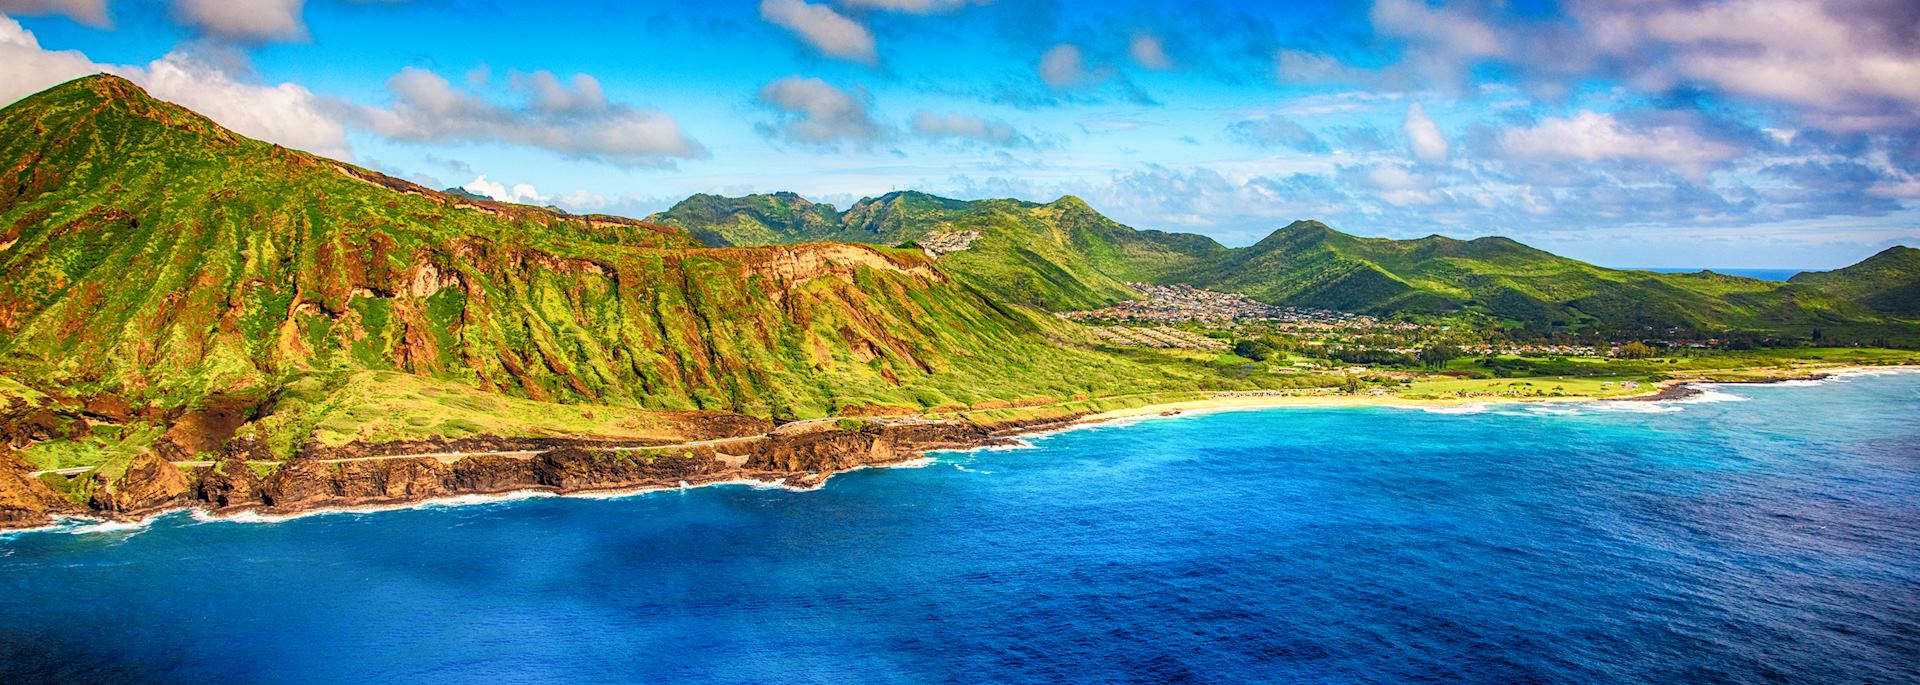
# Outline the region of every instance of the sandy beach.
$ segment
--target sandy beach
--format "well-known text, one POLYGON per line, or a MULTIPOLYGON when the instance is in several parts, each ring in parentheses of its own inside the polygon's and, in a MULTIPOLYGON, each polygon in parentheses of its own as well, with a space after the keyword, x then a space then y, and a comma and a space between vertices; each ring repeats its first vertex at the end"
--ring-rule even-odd
POLYGON ((1293 408, 1404 407, 1413 408, 1429 408, 1518 403, 1541 404, 1631 400, 1675 400, 1684 398, 1691 393, 1675 394, 1673 389, 1695 385, 1776 383, 1864 373, 1920 371, 1920 366, 1836 366, 1798 368, 1785 372, 1793 375, 1736 381, 1695 378, 1672 379, 1648 386, 1647 392, 1634 395, 1607 397, 1576 395, 1553 397, 1517 397, 1494 395, 1447 398, 1418 399, 1395 395, 1363 395, 1307 396, 1239 394, 1217 396, 1205 399, 1147 405, 1087 415, 1076 420, 1075 424, 1090 424, 1133 418, 1176 415, 1199 411, 1224 411, 1293 408))

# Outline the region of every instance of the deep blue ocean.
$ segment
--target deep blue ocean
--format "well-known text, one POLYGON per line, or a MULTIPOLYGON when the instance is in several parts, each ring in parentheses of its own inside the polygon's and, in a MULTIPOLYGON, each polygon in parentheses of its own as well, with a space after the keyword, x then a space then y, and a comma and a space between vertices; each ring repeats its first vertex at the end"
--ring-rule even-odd
POLYGON ((177 513, 136 529, 73 528, 0 537, 0 682, 323 683, 889 683, 1218 682, 1410 683, 1920 683, 1920 373, 1816 383, 1722 388, 1696 403, 1496 407, 1472 414, 1405 409, 1288 409, 1199 415, 1077 430, 1034 439, 1032 448, 943 454, 927 466, 846 473, 811 493, 727 485, 608 499, 554 498, 301 518, 277 523, 205 522, 177 513))

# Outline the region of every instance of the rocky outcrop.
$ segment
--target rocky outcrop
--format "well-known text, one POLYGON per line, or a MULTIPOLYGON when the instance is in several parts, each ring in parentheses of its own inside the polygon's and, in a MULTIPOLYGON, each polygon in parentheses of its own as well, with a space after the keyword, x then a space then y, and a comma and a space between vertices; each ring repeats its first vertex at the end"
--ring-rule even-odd
POLYGON ((54 515, 85 513, 82 508, 64 499, 39 480, 27 475, 32 467, 9 448, 0 444, 0 529, 43 525, 54 515))
POLYGON ((183 411, 172 423, 165 435, 155 444, 154 449, 170 460, 186 460, 201 452, 220 451, 242 426, 257 414, 264 412, 263 403, 222 395, 215 395, 204 400, 199 407, 183 411))
POLYGON ((189 496, 194 490, 193 484, 182 470, 155 451, 147 451, 136 457, 117 478, 97 473, 92 476, 95 480, 88 504, 92 511, 118 517, 129 517, 189 504, 189 496))
MULTIPOLYGON (((128 519, 166 508, 191 506, 220 511, 253 509, 278 515, 327 508, 399 504, 454 496, 532 490, 554 492, 664 488, 746 479, 811 486, 843 470, 902 462, 929 450, 990 445, 1020 424, 988 426, 954 421, 826 423, 806 422, 776 430, 765 419, 689 413, 681 419, 708 422, 710 428, 744 428, 764 431, 742 437, 669 446, 566 444, 504 454, 432 457, 363 455, 333 459, 316 457, 311 449, 289 461, 273 462, 264 447, 244 437, 229 442, 220 461, 184 472, 155 451, 140 455, 119 478, 94 477, 87 506, 71 505, 38 481, 25 477, 28 467, 21 461, 10 471, 0 468, 0 528, 37 526, 58 513, 128 519), (263 477, 255 468, 271 466, 271 472, 263 477)), ((1038 424, 1051 426, 1062 419, 1054 418, 1038 424)), ((362 446, 377 453, 382 446, 362 446)))

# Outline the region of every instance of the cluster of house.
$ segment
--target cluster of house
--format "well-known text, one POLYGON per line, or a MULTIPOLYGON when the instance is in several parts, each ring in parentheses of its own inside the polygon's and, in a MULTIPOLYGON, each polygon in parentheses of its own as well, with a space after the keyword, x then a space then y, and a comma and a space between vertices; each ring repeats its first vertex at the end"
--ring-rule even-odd
POLYGON ((944 254, 969 249, 973 242, 981 237, 981 232, 976 230, 959 230, 946 232, 930 233, 922 236, 917 241, 921 248, 931 256, 937 257, 944 254))
POLYGON ((1506 354, 1526 356, 1599 356, 1606 354, 1609 350, 1589 345, 1517 343, 1513 344, 1487 344, 1469 345, 1462 348, 1465 352, 1475 355, 1506 354))
POLYGON ((1061 317, 1076 320, 1094 320, 1163 323, 1198 321, 1257 321, 1330 324, 1355 321, 1365 318, 1343 312, 1272 305, 1255 300, 1242 294, 1213 291, 1186 285, 1160 285, 1145 283, 1127 283, 1143 294, 1144 299, 1131 301, 1096 310, 1061 313, 1061 317))

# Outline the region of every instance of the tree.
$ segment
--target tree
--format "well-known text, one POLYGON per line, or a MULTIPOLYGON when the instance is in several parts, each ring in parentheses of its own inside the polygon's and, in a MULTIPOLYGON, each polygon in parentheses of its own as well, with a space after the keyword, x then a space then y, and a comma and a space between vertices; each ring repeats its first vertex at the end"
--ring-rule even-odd
POLYGON ((1235 344, 1233 350, 1236 355, 1257 361, 1265 361, 1273 356, 1275 350, 1272 345, 1263 340, 1249 339, 1242 339, 1235 344))
POLYGON ((1443 366, 1448 362, 1461 356, 1461 350, 1457 347, 1444 343, 1434 343, 1422 350, 1419 355, 1421 361, 1430 367, 1438 367, 1443 366))
POLYGON ((1359 379, 1354 374, 1346 374, 1343 379, 1341 387, 1343 393, 1350 394, 1357 394, 1360 390, 1360 386, 1359 379))
POLYGON ((1619 354, 1620 357, 1626 359, 1645 359, 1654 356, 1655 352, 1653 348, 1640 341, 1632 341, 1621 347, 1619 354))

